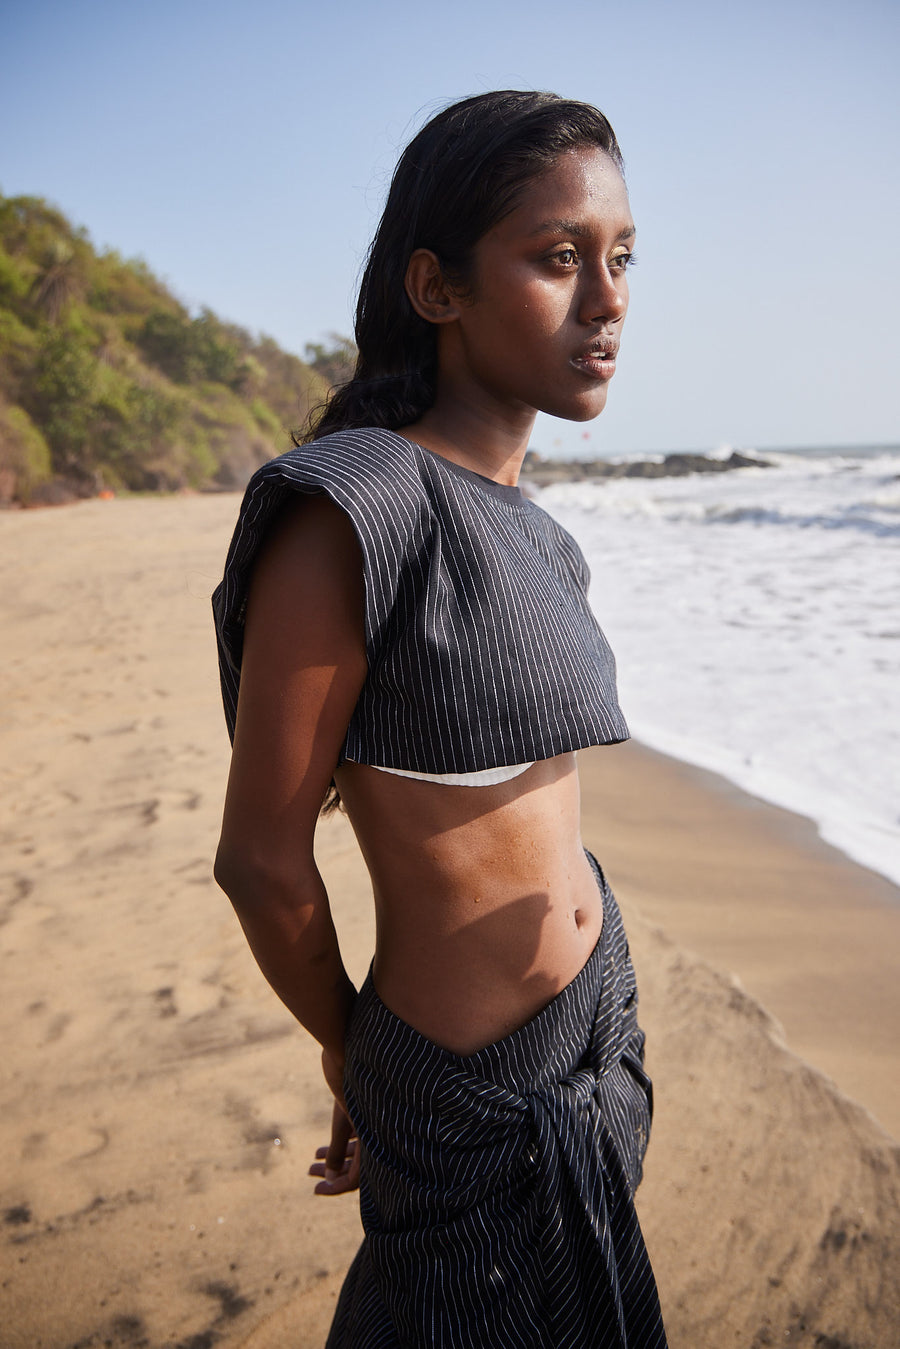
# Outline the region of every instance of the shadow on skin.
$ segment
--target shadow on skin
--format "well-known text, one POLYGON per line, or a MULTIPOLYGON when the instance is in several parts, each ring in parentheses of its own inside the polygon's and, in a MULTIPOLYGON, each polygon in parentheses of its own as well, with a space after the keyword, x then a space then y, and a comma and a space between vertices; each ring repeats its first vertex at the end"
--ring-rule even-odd
POLYGON ((439 944, 421 954, 420 977, 413 988, 407 984, 401 1003, 381 988, 379 962, 375 962, 374 979, 377 992, 392 1012, 432 1042, 456 1054, 467 1056, 516 1031, 548 1004, 569 983, 552 970, 536 967, 542 925, 550 909, 546 894, 538 893, 518 898, 473 919, 453 933, 443 935, 439 944), (446 969, 454 969, 454 997, 451 1003, 433 995, 444 981, 446 969), (471 1007, 479 1007, 479 1021, 492 1029, 479 1035, 471 1027, 471 1007), (515 1009, 511 1008, 507 989, 515 988, 515 1009))
POLYGON ((524 800, 535 792, 560 783, 575 772, 575 754, 564 754, 537 763, 523 773, 507 781, 484 787, 456 786, 401 777, 346 760, 335 773, 335 780, 352 819, 363 805, 375 804, 388 815, 395 815, 404 820, 404 831, 411 829, 414 835, 412 842, 424 843, 431 837, 487 817, 499 810, 524 800))

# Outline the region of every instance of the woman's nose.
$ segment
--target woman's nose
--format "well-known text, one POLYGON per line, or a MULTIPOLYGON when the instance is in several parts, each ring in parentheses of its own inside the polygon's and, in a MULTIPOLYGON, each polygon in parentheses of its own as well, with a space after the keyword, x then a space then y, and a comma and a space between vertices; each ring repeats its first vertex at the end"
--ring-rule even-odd
POLYGON ((628 308, 628 286, 624 274, 613 274, 605 264, 584 276, 584 288, 582 292, 579 309, 579 316, 582 322, 594 323, 605 320, 610 321, 623 318, 628 308))

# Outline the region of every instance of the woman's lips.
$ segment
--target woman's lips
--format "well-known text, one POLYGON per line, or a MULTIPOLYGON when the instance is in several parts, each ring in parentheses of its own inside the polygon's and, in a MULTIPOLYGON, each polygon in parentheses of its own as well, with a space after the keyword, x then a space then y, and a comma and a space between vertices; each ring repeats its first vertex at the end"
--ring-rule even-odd
POLYGON ((616 364, 616 355, 615 351, 603 352, 598 351, 586 353, 573 358, 571 362, 575 368, 590 377, 599 380, 609 380, 615 372, 616 364))

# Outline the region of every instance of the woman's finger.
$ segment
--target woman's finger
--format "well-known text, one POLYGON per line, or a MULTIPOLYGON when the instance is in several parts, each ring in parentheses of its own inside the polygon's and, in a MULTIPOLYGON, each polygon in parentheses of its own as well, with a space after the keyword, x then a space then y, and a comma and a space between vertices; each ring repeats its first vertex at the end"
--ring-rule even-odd
MULTIPOLYGON (((351 1156, 356 1152, 358 1140, 352 1136, 347 1145, 347 1157, 351 1156)), ((329 1150, 327 1146, 320 1146, 316 1151, 315 1155, 317 1159, 324 1159, 327 1155, 329 1150)))

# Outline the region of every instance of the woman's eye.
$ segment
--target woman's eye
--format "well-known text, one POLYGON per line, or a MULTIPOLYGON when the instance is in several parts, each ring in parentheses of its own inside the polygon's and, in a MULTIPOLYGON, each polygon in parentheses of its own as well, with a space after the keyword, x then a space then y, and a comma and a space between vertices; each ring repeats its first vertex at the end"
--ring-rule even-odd
POLYGON ((578 255, 575 249, 570 247, 562 249, 554 255, 554 260, 565 267, 572 267, 576 265, 578 260, 578 255))
POLYGON ((631 252, 625 252, 613 256, 610 262, 610 270, 622 272, 636 261, 635 255, 631 252))

